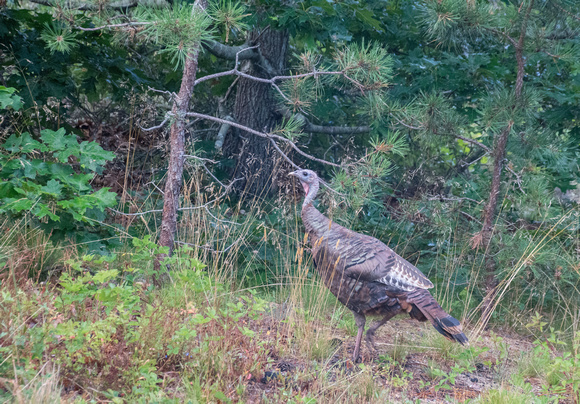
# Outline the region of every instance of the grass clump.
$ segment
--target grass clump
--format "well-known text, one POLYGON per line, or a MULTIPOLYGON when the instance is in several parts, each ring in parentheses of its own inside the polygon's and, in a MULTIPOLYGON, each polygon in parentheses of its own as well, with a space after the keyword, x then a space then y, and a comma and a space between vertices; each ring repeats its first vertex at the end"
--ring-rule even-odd
POLYGON ((1 362, 0 369, 6 380, 19 381, 12 388, 0 393, 1 399, 29 394, 37 402, 42 402, 44 397, 59 395, 59 384, 82 399, 96 400, 121 398, 130 402, 155 400, 186 393, 196 386, 204 401, 239 399, 243 389, 231 389, 232 380, 240 384, 259 375, 267 365, 268 357, 264 344, 252 323, 259 321, 266 305, 264 301, 250 293, 229 295, 225 285, 215 282, 204 269, 204 265, 183 249, 164 262, 172 267, 172 283, 163 288, 155 289, 146 281, 154 258, 160 251, 154 243, 145 239, 136 241, 134 254, 127 259, 86 256, 79 260, 68 260, 68 267, 61 275, 58 284, 43 290, 31 284, 24 288, 2 289, 0 333, 2 357, 9 359, 1 362), (45 377, 38 369, 59 369, 58 377, 53 376, 42 389, 29 381, 45 377))

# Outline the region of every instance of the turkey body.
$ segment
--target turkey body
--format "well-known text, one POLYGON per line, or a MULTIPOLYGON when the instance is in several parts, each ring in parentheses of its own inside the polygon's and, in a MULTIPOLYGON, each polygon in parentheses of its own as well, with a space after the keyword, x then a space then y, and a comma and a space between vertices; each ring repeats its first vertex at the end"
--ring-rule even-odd
POLYGON ((302 216, 312 249, 314 264, 324 283, 338 300, 353 312, 359 330, 353 357, 357 361, 366 316, 382 316, 381 320, 374 323, 367 332, 367 341, 374 350, 373 336, 376 330, 394 316, 406 312, 413 318, 420 321, 430 321, 436 330, 449 339, 464 344, 468 341, 458 321, 445 312, 428 291, 433 285, 420 270, 398 255, 378 239, 349 230, 333 222, 319 212, 312 204, 308 203, 302 208, 302 216))

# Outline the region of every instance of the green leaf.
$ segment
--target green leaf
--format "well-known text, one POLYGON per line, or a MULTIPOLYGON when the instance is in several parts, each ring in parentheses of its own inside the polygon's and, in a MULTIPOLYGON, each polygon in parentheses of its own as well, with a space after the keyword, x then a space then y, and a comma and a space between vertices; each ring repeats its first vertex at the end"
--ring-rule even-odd
POLYGON ((95 142, 89 142, 85 141, 81 143, 80 148, 81 155, 80 156, 80 164, 85 168, 87 168, 92 171, 95 171, 107 162, 115 158, 115 154, 109 151, 105 151, 102 147, 95 142))
POLYGON ((107 270, 101 271, 96 274, 95 274, 93 278, 95 282, 99 283, 103 283, 115 278, 118 274, 118 270, 114 269, 110 269, 112 270, 107 270))
POLYGON ((41 131, 41 139, 52 151, 56 151, 65 149, 69 145, 69 141, 64 134, 66 133, 64 128, 61 128, 57 131, 53 131, 49 129, 45 129, 41 131))
POLYGON ((47 164, 43 161, 39 159, 27 160, 29 159, 22 158, 20 160, 24 169, 24 175, 26 178, 35 179, 37 175, 44 175, 48 173, 48 168, 47 164))
POLYGON ((9 137, 2 147, 7 150, 13 153, 18 153, 16 152, 24 153, 28 153, 33 151, 37 149, 41 149, 41 144, 37 141, 32 138, 27 131, 20 136, 13 134, 9 137))
POLYGON ((103 209, 106 207, 114 205, 116 201, 117 194, 113 192, 109 192, 109 188, 101 188, 96 192, 91 195, 94 199, 96 203, 96 207, 103 209))
POLYGON ((56 221, 60 221, 60 220, 59 216, 55 215, 49 207, 48 205, 41 203, 39 203, 33 207, 32 213, 38 218, 41 219, 45 217, 45 216, 49 216, 51 220, 56 221))
POLYGON ((42 192, 53 196, 56 197, 60 196, 63 188, 63 185, 58 181, 54 179, 53 179, 49 181, 48 181, 46 186, 43 186, 41 189, 42 192))
POLYGON ((0 207, 0 211, 11 211, 16 213, 20 212, 24 210, 30 210, 33 205, 35 201, 31 200, 27 198, 18 199, 8 198, 4 198, 3 201, 3 206, 0 207))
POLYGON ((18 111, 22 106, 22 102, 21 97, 15 95, 16 89, 14 88, 8 88, 4 86, 0 86, 0 109, 6 109, 10 107, 16 111, 18 111))
POLYGON ((89 191, 92 189, 89 183, 93 178, 95 174, 75 174, 64 177, 60 178, 62 182, 66 184, 72 188, 77 192, 82 192, 89 191))
POLYGON ((363 9, 357 9, 356 12, 357 17, 365 23, 373 28, 378 31, 382 31, 381 23, 377 19, 373 18, 374 16, 373 12, 369 10, 363 9))

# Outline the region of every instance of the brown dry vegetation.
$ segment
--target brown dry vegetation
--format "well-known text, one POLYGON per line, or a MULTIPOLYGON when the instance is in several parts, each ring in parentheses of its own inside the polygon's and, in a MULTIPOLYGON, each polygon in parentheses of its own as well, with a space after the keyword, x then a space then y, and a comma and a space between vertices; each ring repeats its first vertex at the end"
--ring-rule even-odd
MULTIPOLYGON (((471 343, 467 349, 447 341, 427 325, 399 316, 378 331, 377 341, 381 354, 374 358, 364 346, 362 364, 350 362, 356 329, 351 313, 337 302, 311 272, 311 263, 298 254, 290 258, 282 254, 279 268, 270 268, 281 276, 279 284, 241 289, 233 274, 240 246, 229 248, 223 261, 207 257, 208 248, 194 248, 176 255, 171 283, 160 290, 152 287, 145 278, 131 277, 135 272, 146 274, 157 248, 152 243, 128 249, 109 262, 80 257, 70 251, 49 248, 36 233, 21 232, 11 250, 12 257, 5 265, 0 301, 1 399, 10 402, 194 402, 243 402, 254 403, 302 402, 373 403, 396 402, 409 403, 476 402, 487 403, 574 402, 576 392, 571 385, 562 387, 560 381, 579 371, 556 367, 554 360, 570 347, 546 342, 546 349, 536 350, 550 335, 545 324, 530 315, 516 316, 518 327, 477 332, 477 324, 465 323, 471 343), (46 282, 36 282, 34 275, 40 261, 51 263, 52 271, 46 282), (97 278, 111 269, 119 271, 113 277, 97 278), (203 270, 197 256, 212 264, 203 270)), ((190 244, 205 245, 203 237, 218 237, 210 232, 233 232, 242 244, 251 226, 211 227, 211 217, 202 214, 183 224, 190 244)), ((263 238, 289 237, 264 227, 263 238)))

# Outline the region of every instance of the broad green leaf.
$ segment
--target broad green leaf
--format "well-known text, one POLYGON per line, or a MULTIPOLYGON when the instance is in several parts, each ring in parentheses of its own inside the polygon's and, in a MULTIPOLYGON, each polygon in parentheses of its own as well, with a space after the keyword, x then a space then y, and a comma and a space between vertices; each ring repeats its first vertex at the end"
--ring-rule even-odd
POLYGON ((109 151, 105 151, 102 147, 95 142, 89 142, 85 141, 81 143, 80 148, 81 155, 80 156, 80 165, 92 171, 96 171, 99 167, 103 165, 108 161, 114 159, 115 154, 109 151))
POLYGON ((37 218, 41 219, 45 217, 45 216, 49 216, 53 221, 58 221, 60 220, 59 216, 55 215, 49 207, 48 205, 41 203, 37 203, 34 207, 32 211, 32 212, 37 218))
POLYGON ((94 174, 73 174, 75 175, 70 175, 63 178, 59 178, 63 181, 62 182, 68 185, 72 188, 77 192, 83 192, 88 191, 92 189, 88 183, 94 178, 94 174))
POLYGON ((46 186, 43 186, 41 189, 42 192, 57 197, 61 195, 61 192, 63 188, 63 185, 58 181, 54 179, 53 179, 49 181, 48 181, 46 186))
POLYGON ((66 137, 66 132, 64 128, 60 128, 59 130, 53 131, 49 129, 45 129, 41 131, 41 138, 44 143, 50 148, 50 150, 56 151, 65 149, 69 145, 69 141, 66 137))
POLYGON ((22 158, 21 161, 24 168, 24 176, 31 179, 36 179, 36 175, 44 175, 48 173, 48 168, 47 164, 43 161, 39 159, 34 159, 30 160, 22 158))
POLYGON ((41 149, 41 144, 37 141, 32 138, 27 131, 20 136, 13 134, 9 137, 2 147, 7 150, 13 153, 18 153, 16 152, 24 153, 28 153, 32 151, 41 149))
POLYGON ((113 192, 109 192, 109 188, 101 188, 90 196, 95 199, 95 207, 100 207, 102 210, 106 207, 114 205, 116 201, 117 194, 113 192))
POLYGON ((22 102, 21 97, 13 93, 17 90, 13 88, 8 88, 0 85, 0 109, 6 109, 10 107, 16 111, 18 111, 22 106, 22 102))
POLYGON ((118 274, 118 270, 114 269, 110 269, 112 270, 108 270, 100 271, 93 276, 94 281, 98 283, 103 283, 115 278, 118 274))
POLYGON ((21 199, 5 198, 1 207, 0 206, 0 211, 11 211, 16 213, 20 212, 24 210, 30 210, 36 201, 24 198, 21 199))

